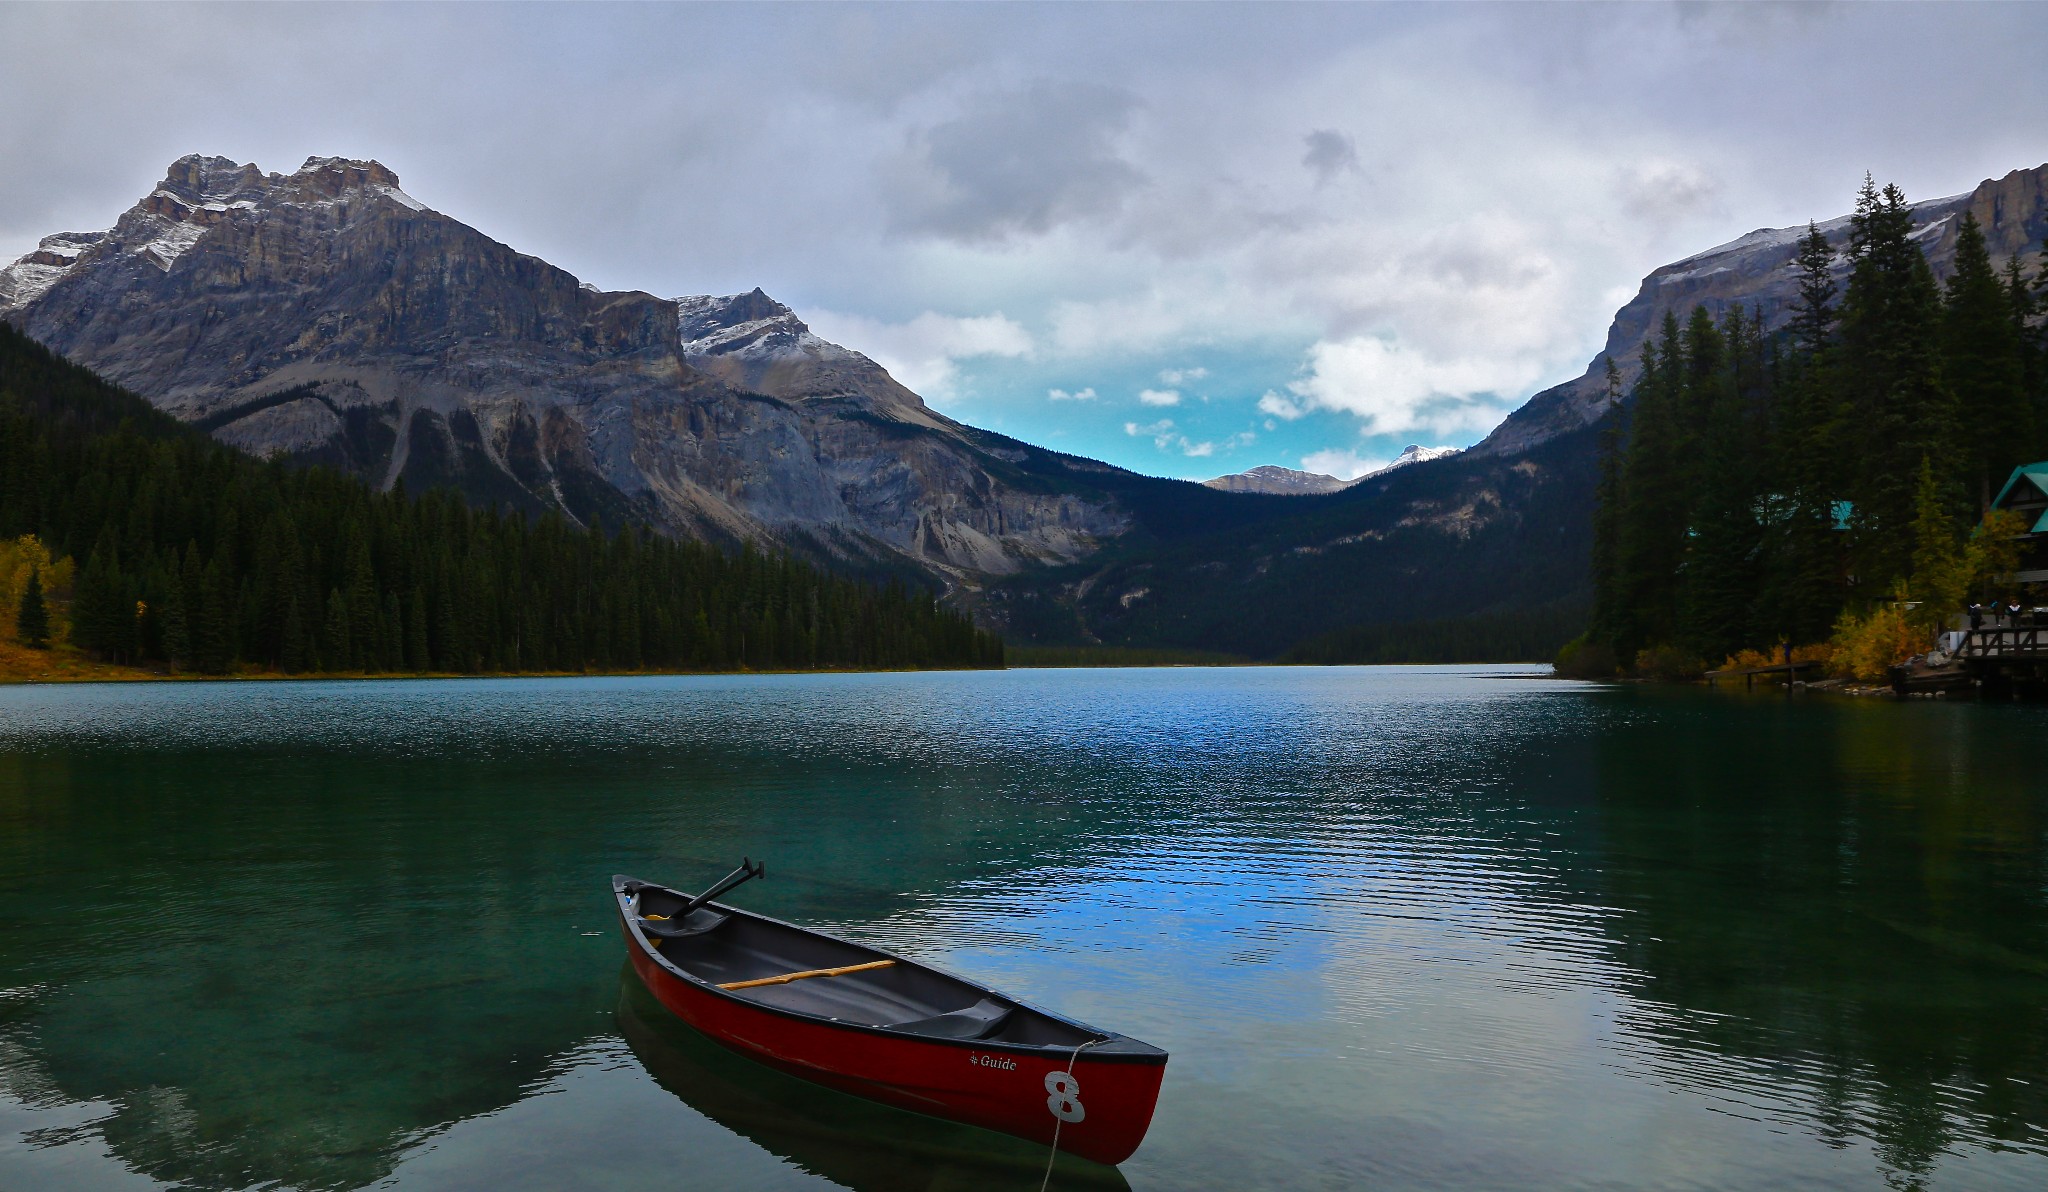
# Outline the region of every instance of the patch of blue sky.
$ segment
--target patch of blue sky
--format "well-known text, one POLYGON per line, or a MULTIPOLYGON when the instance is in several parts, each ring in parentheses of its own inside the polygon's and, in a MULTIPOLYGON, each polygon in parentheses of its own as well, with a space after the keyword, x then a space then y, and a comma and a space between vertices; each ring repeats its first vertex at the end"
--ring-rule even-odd
POLYGON ((985 356, 960 362, 950 395, 929 399, 934 407, 954 418, 1041 446, 1104 461, 1145 474, 1199 480, 1268 464, 1324 472, 1347 479, 1391 462, 1409 444, 1467 447, 1490 428, 1434 436, 1424 429, 1366 435, 1361 419, 1349 412, 1311 407, 1288 389, 1300 376, 1301 354, 1211 350, 1082 363, 985 356), (1277 417, 1260 406, 1269 393, 1288 400, 1299 413, 1294 417, 1277 417))

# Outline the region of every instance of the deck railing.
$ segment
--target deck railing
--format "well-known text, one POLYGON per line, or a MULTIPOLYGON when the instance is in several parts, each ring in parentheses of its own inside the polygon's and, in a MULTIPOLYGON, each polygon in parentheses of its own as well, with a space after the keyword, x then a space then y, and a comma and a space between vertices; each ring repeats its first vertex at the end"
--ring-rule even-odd
POLYGON ((2025 615, 2015 620, 2002 619, 2006 623, 1985 625, 1966 631, 1958 656, 1977 658, 2020 656, 2048 656, 2048 643, 2044 643, 2043 636, 2048 627, 2032 616, 2025 615))

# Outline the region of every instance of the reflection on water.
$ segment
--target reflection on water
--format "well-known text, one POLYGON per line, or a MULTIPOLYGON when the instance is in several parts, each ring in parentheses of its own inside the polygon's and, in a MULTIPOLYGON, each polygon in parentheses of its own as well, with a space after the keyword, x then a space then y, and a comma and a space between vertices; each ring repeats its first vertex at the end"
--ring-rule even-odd
POLYGON ((1456 670, 1388 668, 0 689, 0 1188, 1037 1187, 1043 1148, 874 1106, 760 1069, 699 1039, 622 983, 605 881, 619 870, 686 885, 716 877, 742 852, 770 858, 746 905, 894 947, 1174 1052, 1152 1137, 1121 1172, 1062 1160, 1054 1187, 1869 1187, 2038 1187, 2048 1184, 2048 765, 2041 709, 1603 689, 1456 670))
POLYGON ((1731 1105, 1793 1116, 1823 1141, 1873 1140, 1895 1184, 1922 1185, 1958 1148, 2040 1148, 2048 1118, 2048 914, 2044 914, 2044 787, 2039 715, 2031 709, 1949 706, 1926 708, 1857 707, 1820 720, 1768 704, 1745 719, 1745 742, 1702 731, 1688 717, 1664 716, 1621 749, 1608 741, 1601 754, 1604 897, 1628 915, 1616 921, 1634 1004, 1630 1031, 1672 1053, 1666 1078, 1697 1083, 1687 1061, 1704 1054, 1731 1105))

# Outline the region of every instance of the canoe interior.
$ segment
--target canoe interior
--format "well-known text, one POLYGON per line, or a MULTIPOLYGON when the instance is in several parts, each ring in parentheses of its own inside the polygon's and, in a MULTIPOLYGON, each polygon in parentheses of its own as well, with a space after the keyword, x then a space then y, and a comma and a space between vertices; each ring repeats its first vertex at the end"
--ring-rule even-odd
MULTIPOLYGON (((1019 1004, 979 986, 851 942, 827 937, 722 906, 698 909, 681 927, 693 933, 659 941, 657 950, 664 959, 693 976, 713 984, 733 983, 795 972, 855 965, 882 959, 897 959, 892 967, 730 991, 732 996, 783 1011, 928 1037, 1059 1049, 1110 1038, 1019 1004)), ((672 890, 646 887, 635 897, 635 918, 664 917, 652 926, 676 929, 672 916, 687 900, 672 890)))

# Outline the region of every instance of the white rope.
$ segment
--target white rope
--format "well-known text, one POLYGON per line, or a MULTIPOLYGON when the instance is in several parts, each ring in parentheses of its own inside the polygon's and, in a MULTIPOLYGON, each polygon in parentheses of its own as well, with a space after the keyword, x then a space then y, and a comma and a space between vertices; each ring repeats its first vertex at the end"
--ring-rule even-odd
MULTIPOLYGON (((1046 1170, 1042 1180, 1040 1192, 1046 1192, 1057 1156, 1060 1131, 1065 1119, 1055 1113, 1055 1128, 1046 1170)), ((1074 1072, 1080 1053, 1087 1047, 1103 1040, 1085 1040, 1073 1050, 1066 1070, 1069 1076, 1077 1082, 1076 1096, 1078 1099, 1078 1077, 1074 1072)))

